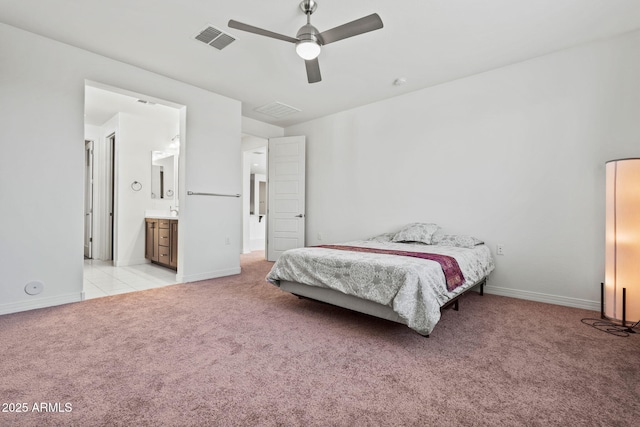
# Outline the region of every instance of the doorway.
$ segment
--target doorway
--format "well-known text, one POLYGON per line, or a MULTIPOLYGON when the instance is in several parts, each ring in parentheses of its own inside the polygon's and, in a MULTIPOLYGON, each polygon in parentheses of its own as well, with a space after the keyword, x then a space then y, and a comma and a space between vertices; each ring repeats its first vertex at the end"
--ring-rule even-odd
POLYGON ((242 139, 243 163, 243 254, 255 251, 264 251, 268 260, 275 261, 284 250, 305 246, 305 178, 306 140, 305 136, 278 137, 269 139, 243 134, 242 139))
POLYGON ((112 261, 114 257, 114 234, 115 220, 114 216, 115 190, 115 158, 116 136, 115 132, 107 137, 103 147, 98 147, 103 154, 102 156, 95 156, 96 140, 85 140, 84 209, 84 259, 98 258, 104 261, 112 261), (96 169, 104 170, 104 179, 96 179, 96 169), (94 247, 95 242, 102 243, 103 248, 94 247), (96 165, 96 158, 99 159, 96 165))
MULTIPOLYGON (((145 217, 178 213, 179 199, 180 153, 184 146, 184 138, 180 138, 180 131, 186 124, 186 107, 95 83, 85 84, 85 140, 92 143, 85 143, 85 238, 84 289, 85 299, 145 289, 177 283, 176 271, 151 263, 145 256, 145 217), (155 197, 152 190, 154 153, 171 153, 171 170, 165 170, 159 187, 162 197, 155 197)), ((178 275, 182 268, 178 265, 178 275)))
POLYGON ((247 253, 266 250, 267 200, 267 139, 250 135, 242 135, 243 169, 243 239, 242 252, 247 253))

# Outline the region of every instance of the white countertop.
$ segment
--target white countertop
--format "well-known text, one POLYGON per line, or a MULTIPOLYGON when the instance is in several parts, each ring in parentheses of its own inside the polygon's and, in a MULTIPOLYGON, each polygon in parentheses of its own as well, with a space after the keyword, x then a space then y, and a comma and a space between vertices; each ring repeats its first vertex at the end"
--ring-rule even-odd
POLYGON ((179 218, 178 214, 176 213, 172 213, 171 211, 159 210, 146 210, 145 213, 145 218, 156 219, 161 219, 178 220, 179 218))

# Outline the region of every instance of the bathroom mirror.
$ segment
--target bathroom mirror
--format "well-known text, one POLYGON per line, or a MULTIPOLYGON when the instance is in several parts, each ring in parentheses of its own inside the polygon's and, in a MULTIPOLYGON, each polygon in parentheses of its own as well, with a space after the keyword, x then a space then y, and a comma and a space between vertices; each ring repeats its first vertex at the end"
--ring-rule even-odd
POLYGON ((177 157, 174 153, 158 151, 152 151, 151 156, 151 169, 152 173, 151 180, 151 199, 177 199, 177 157))

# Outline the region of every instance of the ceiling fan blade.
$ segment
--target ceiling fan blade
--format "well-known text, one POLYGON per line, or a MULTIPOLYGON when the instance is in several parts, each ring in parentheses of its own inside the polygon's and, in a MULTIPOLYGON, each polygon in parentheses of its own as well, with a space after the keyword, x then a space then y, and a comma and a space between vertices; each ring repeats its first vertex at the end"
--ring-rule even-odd
POLYGON ((293 43, 297 43, 299 40, 295 38, 273 32, 256 27, 233 20, 231 20, 227 23, 229 27, 248 32, 277 39, 293 43))
POLYGON ((365 17, 358 19, 334 28, 320 33, 319 35, 324 45, 337 41, 361 34, 379 29, 383 27, 382 21, 378 14, 374 13, 365 17))
POLYGON ((319 66, 319 62, 317 58, 305 61, 306 68, 308 80, 309 83, 315 83, 321 81, 321 75, 319 66))

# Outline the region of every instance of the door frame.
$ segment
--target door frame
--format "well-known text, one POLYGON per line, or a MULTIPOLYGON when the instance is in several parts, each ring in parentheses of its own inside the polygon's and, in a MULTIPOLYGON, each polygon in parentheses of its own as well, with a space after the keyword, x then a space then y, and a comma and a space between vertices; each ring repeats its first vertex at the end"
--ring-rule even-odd
POLYGON ((85 205, 85 222, 84 257, 91 260, 93 256, 93 237, 95 233, 94 226, 93 212, 94 208, 94 178, 95 174, 94 169, 94 140, 85 140, 85 193, 84 197, 85 205))
POLYGON ((105 204, 103 212, 104 216, 104 246, 103 259, 115 262, 116 258, 116 240, 117 218, 116 219, 117 191, 117 169, 116 165, 117 157, 117 132, 114 132, 105 137, 105 204))

